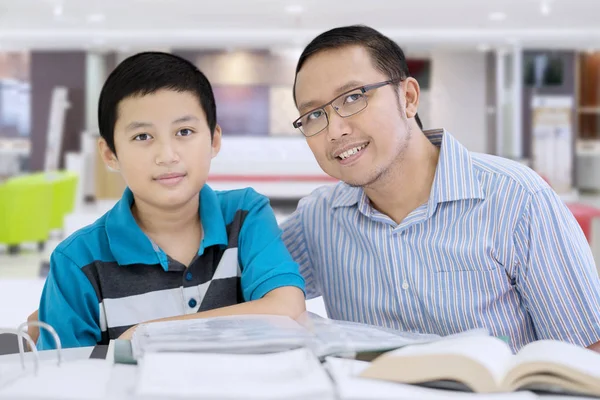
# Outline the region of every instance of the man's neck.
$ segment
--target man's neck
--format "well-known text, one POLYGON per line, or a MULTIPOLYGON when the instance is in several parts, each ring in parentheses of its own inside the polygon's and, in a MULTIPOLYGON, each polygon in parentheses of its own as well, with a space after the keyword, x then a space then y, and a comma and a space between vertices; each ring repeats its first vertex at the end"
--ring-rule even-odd
POLYGON ((436 169, 439 156, 439 149, 429 141, 425 135, 419 130, 415 130, 407 148, 406 147, 404 157, 373 185, 364 188, 365 193, 375 209, 388 216, 398 224, 411 212, 428 201, 435 176, 436 169))
POLYGON ((199 217, 199 195, 182 207, 174 209, 159 209, 149 204, 137 200, 132 207, 132 212, 141 229, 149 236, 153 239, 156 237, 176 237, 182 235, 189 235, 190 232, 201 230, 201 223, 199 217))

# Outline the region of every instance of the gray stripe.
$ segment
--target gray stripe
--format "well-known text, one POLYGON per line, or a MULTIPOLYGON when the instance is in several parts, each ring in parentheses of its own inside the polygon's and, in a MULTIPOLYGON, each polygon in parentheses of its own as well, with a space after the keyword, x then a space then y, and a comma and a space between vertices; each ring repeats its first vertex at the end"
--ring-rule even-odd
POLYGON ((228 306, 243 303, 244 301, 241 288, 241 279, 236 277, 237 278, 230 278, 213 280, 210 284, 199 310, 199 312, 228 306))
POLYGON ((96 261, 82 268, 82 270, 94 288, 99 302, 107 298, 113 299, 138 295, 150 292, 181 287, 195 286, 211 280, 221 260, 224 251, 215 246, 209 248, 202 256, 195 259, 187 270, 173 270, 165 271, 159 264, 153 265, 137 264, 125 266, 120 266, 115 262, 104 262, 96 261), (192 280, 188 282, 185 278, 188 272, 192 274, 192 280))
POLYGON ((238 241, 241 230, 244 222, 249 212, 245 210, 238 210, 235 214, 233 219, 231 223, 227 225, 226 229, 228 238, 229 238, 228 248, 234 248, 238 247, 238 241))

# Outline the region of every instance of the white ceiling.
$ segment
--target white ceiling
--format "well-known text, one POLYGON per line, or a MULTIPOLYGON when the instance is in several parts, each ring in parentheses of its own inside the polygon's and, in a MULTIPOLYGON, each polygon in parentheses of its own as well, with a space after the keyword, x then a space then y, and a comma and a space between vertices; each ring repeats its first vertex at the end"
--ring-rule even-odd
POLYGON ((395 39, 403 46, 416 49, 427 49, 443 47, 466 48, 511 46, 591 49, 600 47, 600 0, 318 0, 29 0, 0 0, 0 48, 75 48, 130 49, 145 47, 219 47, 262 48, 303 46, 318 33, 336 26, 359 23, 370 25, 395 39), (503 13, 494 20, 489 16, 495 13, 503 13), (543 13, 544 3, 549 13, 543 13))

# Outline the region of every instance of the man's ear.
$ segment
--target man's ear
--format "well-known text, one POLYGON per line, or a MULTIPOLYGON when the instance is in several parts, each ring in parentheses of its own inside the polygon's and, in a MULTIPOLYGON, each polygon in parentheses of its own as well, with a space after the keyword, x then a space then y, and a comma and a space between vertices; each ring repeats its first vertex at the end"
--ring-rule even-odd
POLYGON ((102 159, 106 166, 112 170, 119 171, 120 169, 119 163, 115 153, 111 150, 107 143, 105 139, 101 137, 98 141, 98 148, 102 159))
POLYGON ((403 90, 405 105, 406 114, 407 118, 414 118, 416 114, 417 114, 420 96, 420 87, 416 79, 409 77, 404 81, 403 90))
POLYGON ((212 140, 212 158, 213 158, 218 155, 219 152, 221 147, 222 131, 222 130, 219 124, 216 124, 213 135, 212 140))

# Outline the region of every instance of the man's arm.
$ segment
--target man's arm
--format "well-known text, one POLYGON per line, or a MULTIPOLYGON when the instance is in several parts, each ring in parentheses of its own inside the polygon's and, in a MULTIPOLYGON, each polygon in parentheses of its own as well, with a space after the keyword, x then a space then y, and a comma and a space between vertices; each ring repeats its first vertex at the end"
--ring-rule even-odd
POLYGON ((551 339, 565 341, 595 350, 600 350, 600 282, 589 244, 575 218, 555 192, 550 189, 545 189, 532 194, 524 209, 515 231, 516 256, 513 265, 517 288, 532 319, 537 337, 541 339, 551 339))
POLYGON ((587 347, 589 349, 600 353, 600 341, 597 342, 587 347))
POLYGON ((307 242, 307 231, 312 227, 306 227, 303 220, 304 214, 313 205, 309 204, 311 201, 311 197, 301 199, 296 210, 281 224, 281 229, 283 230, 282 239, 295 262, 299 263, 299 270, 305 281, 306 298, 310 299, 318 297, 322 295, 319 279, 312 261, 309 246, 307 242))

